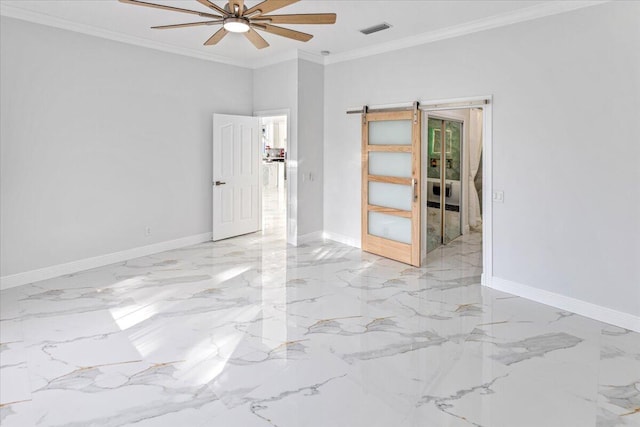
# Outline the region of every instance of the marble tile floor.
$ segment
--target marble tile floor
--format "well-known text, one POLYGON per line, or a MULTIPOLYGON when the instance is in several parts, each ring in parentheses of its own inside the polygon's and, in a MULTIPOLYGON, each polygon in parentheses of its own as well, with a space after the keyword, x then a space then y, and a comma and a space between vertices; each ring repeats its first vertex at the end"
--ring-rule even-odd
MULTIPOLYGON (((427 207, 427 224, 426 229, 427 237, 426 241, 427 247, 427 252, 431 252, 432 250, 441 246, 442 237, 441 234, 441 210, 438 208, 427 207)), ((445 242, 449 242, 459 237, 462 233, 460 219, 460 212, 445 210, 445 242)))
POLYGON ((192 246, 0 292, 0 425, 5 426, 256 426, 442 427, 453 426, 514 427, 587 427, 640 426, 640 334, 608 325, 480 286, 481 236, 475 232, 433 252, 425 268, 414 268, 330 241, 319 241, 298 247, 287 246, 281 234, 266 232, 192 246))

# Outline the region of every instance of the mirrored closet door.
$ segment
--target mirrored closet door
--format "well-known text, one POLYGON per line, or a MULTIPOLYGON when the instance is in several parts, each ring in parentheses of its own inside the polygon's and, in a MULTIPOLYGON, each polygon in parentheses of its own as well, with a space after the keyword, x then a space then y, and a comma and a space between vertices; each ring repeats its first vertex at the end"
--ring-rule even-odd
POLYGON ((462 219, 461 215, 462 191, 462 150, 463 122, 454 120, 436 117, 430 115, 428 119, 426 164, 427 170, 427 225, 426 229, 427 237, 427 253, 443 244, 447 244, 462 234, 462 219))

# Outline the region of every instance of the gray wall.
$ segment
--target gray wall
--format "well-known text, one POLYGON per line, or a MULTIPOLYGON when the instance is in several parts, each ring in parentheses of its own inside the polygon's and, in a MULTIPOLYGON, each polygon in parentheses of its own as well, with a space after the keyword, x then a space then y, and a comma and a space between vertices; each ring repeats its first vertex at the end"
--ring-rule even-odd
POLYGON ((287 209, 288 223, 287 236, 289 243, 297 243, 298 229, 297 197, 298 191, 298 170, 296 161, 298 154, 298 59, 284 62, 254 70, 253 75, 253 102, 254 112, 288 110, 288 128, 287 151, 288 158, 287 167, 287 176, 288 202, 287 209))
POLYGON ((640 192, 640 148, 637 122, 640 115, 640 2, 613 2, 559 15, 371 57, 327 66, 325 70, 325 165, 324 230, 360 241, 360 122, 358 116, 344 114, 349 107, 411 101, 444 99, 494 94, 493 139, 493 168, 494 190, 505 190, 505 204, 494 204, 494 276, 640 316, 640 192))
POLYGON ((296 59, 254 70, 253 82, 254 92, 253 97, 254 111, 258 112, 280 110, 289 110, 288 163, 288 178, 289 200, 288 210, 289 224, 288 232, 289 242, 296 243, 298 237, 311 233, 323 230, 323 176, 324 66, 307 61, 296 59))
POLYGON ((1 112, 0 116, 1 272, 3 276, 211 231, 211 125, 213 112, 250 115, 252 111, 252 70, 174 55, 2 17, 0 22, 1 112), (146 226, 151 227, 152 235, 145 236, 146 226))
POLYGON ((324 108, 324 66, 303 60, 298 60, 298 108, 299 116, 298 139, 298 166, 299 174, 298 209, 299 213, 298 222, 298 235, 301 236, 323 230, 323 168, 324 108))

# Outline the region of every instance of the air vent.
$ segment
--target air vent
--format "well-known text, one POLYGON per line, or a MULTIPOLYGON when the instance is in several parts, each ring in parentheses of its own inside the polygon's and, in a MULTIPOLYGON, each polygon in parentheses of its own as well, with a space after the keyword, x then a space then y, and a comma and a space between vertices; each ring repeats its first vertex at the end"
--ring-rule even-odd
POLYGON ((360 32, 366 35, 368 35, 391 28, 391 25, 387 23, 382 23, 360 30, 360 32))

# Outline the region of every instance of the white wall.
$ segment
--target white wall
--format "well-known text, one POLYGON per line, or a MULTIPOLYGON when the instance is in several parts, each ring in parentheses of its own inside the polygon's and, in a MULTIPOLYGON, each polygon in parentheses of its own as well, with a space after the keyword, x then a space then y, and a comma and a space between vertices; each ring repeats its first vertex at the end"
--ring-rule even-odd
POLYGON ((252 70, 174 55, 2 17, 0 28, 0 106, 1 276, 8 275, 211 231, 211 165, 212 113, 252 114, 252 70), (145 236, 146 226, 151 227, 152 235, 145 236))
POLYGON ((327 232, 360 241, 360 123, 358 115, 345 115, 346 109, 356 106, 443 99, 493 94, 493 190, 505 190, 505 203, 494 205, 493 266, 494 276, 633 315, 640 316, 640 192, 637 187, 640 180, 640 133, 636 124, 640 115, 640 2, 613 2, 559 15, 371 57, 330 65, 325 68, 325 194, 324 227, 327 232))
POLYGON ((277 111, 278 116, 285 109, 288 113, 287 154, 288 158, 287 165, 287 187, 288 195, 287 214, 288 218, 287 237, 288 242, 296 245, 298 233, 298 213, 297 209, 298 181, 298 168, 297 164, 298 150, 298 60, 292 60, 253 70, 253 106, 254 112, 277 111))
POLYGON ((296 244, 298 237, 323 230, 323 120, 324 69, 322 65, 299 59, 295 59, 254 70, 254 89, 253 100, 255 112, 289 110, 288 157, 288 187, 289 193, 288 216, 288 242, 296 244))
POLYGON ((324 69, 322 65, 302 60, 299 60, 298 71, 298 106, 299 110, 298 149, 299 188, 298 195, 298 231, 299 237, 305 235, 323 230, 323 176, 324 166, 323 162, 324 92, 324 69))
POLYGON ((261 120, 261 123, 264 123, 268 145, 272 148, 282 148, 286 150, 287 128, 288 124, 287 123, 286 116, 274 116, 272 117, 267 117, 261 120))

